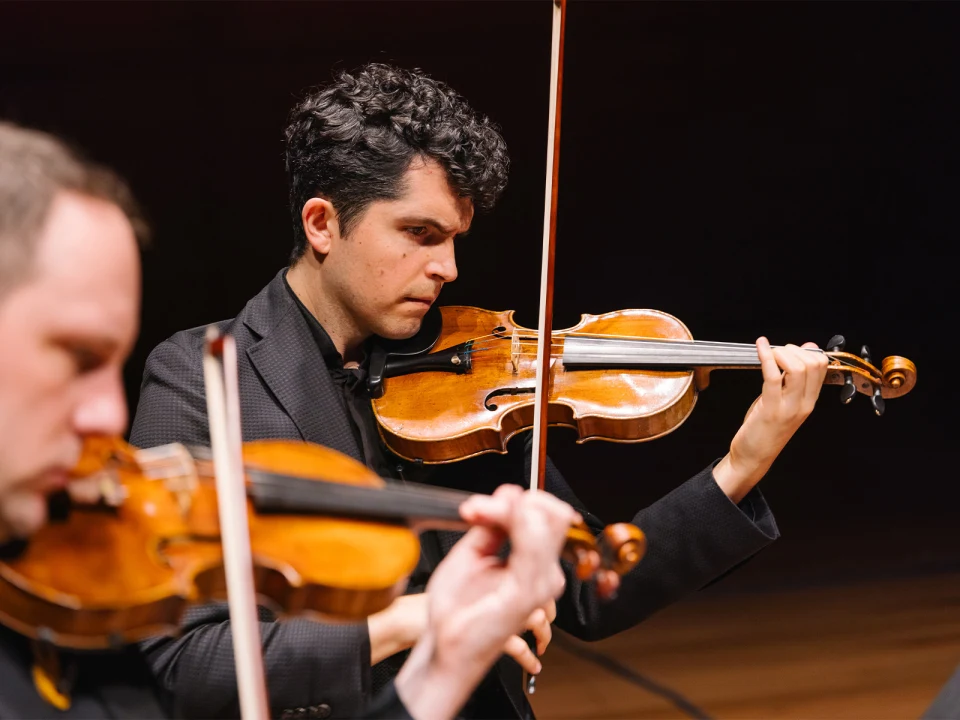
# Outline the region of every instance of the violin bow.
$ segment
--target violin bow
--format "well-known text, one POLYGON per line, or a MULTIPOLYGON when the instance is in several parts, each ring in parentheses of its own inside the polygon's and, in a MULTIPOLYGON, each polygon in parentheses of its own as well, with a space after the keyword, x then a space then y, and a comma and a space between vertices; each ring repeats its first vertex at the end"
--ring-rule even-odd
POLYGON ((548 116, 547 156, 539 312, 533 436, 533 448, 530 484, 531 490, 544 489, 548 417, 548 401, 552 339, 555 255, 560 144, 563 49, 565 32, 566 0, 553 0, 553 14, 549 111, 548 116))
MULTIPOLYGON (((547 144, 543 236, 534 409, 530 490, 544 490, 545 480, 551 353, 553 316, 554 276, 560 143, 563 49, 565 32, 566 0, 553 0, 553 11, 547 144)), ((534 694, 536 676, 529 675, 527 685, 527 693, 534 694)), ((525 635, 535 655, 536 647, 528 631, 525 635)))
POLYGON ((236 349, 233 337, 219 332, 215 325, 207 328, 204 350, 204 374, 212 451, 217 491, 219 520, 228 596, 228 603, 241 714, 242 720, 268 720, 269 715, 259 622, 257 609, 243 467, 236 349))

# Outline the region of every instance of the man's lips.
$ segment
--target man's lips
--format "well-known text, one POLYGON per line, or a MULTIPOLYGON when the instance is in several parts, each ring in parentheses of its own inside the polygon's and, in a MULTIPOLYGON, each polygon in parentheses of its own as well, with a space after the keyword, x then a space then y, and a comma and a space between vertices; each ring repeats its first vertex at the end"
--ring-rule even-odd
POLYGON ((39 492, 47 493, 51 493, 64 488, 70 480, 70 476, 67 470, 60 468, 48 470, 33 485, 33 489, 39 492))

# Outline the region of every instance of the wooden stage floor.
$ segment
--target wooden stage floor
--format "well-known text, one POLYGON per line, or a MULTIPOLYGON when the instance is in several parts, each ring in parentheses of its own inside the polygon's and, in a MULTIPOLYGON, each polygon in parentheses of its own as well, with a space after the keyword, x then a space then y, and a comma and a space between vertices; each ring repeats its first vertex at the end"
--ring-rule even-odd
MULTIPOLYGON (((822 587, 768 591, 715 592, 711 588, 660 613, 639 626, 616 637, 584 646, 610 656, 654 681, 682 694, 713 718, 823 720, 845 718, 888 720, 918 719, 960 661, 960 573, 938 573, 822 587)), ((539 720, 605 718, 667 719, 688 717, 668 701, 576 656, 577 640, 553 644, 544 657, 544 669, 531 700, 539 720)))

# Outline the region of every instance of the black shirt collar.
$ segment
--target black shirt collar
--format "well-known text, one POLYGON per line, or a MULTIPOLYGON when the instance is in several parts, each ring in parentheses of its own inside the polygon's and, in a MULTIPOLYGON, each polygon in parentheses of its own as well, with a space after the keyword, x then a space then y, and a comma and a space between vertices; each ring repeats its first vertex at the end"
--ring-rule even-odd
POLYGON ((331 338, 321 324, 300 299, 289 284, 285 271, 283 275, 284 285, 304 317, 309 329, 315 340, 325 363, 331 375, 335 381, 347 381, 351 386, 365 377, 368 353, 365 348, 363 358, 358 369, 345 369, 342 355, 340 354, 331 338))

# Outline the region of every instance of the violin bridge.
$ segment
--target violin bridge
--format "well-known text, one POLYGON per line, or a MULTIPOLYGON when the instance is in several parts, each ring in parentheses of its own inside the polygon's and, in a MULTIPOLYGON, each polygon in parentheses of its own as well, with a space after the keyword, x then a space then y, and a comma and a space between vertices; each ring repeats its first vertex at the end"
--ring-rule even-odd
POLYGON ((114 470, 110 468, 105 468, 93 474, 71 481, 67 487, 67 492, 72 502, 81 505, 94 505, 101 503, 111 507, 118 507, 127 495, 125 489, 120 483, 114 470))
POLYGON ((519 367, 521 352, 521 348, 518 330, 516 328, 512 331, 511 340, 511 362, 513 369, 513 374, 517 375, 519 372, 519 367))
POLYGON ((137 452, 137 460, 145 474, 150 478, 164 480, 166 487, 174 496, 183 515, 188 515, 192 504, 192 494, 199 484, 199 477, 193 455, 185 446, 178 442, 137 452))
POLYGON ((102 502, 111 507, 119 507, 127 497, 126 489, 119 481, 115 475, 107 477, 101 478, 99 486, 100 495, 102 502))
POLYGON ((118 471, 125 466, 136 465, 135 461, 131 455, 124 453, 118 453, 112 448, 108 456, 104 456, 104 465, 94 471, 72 479, 66 489, 72 503, 79 505, 94 505, 101 504, 111 507, 120 507, 128 493, 118 477, 118 471))

